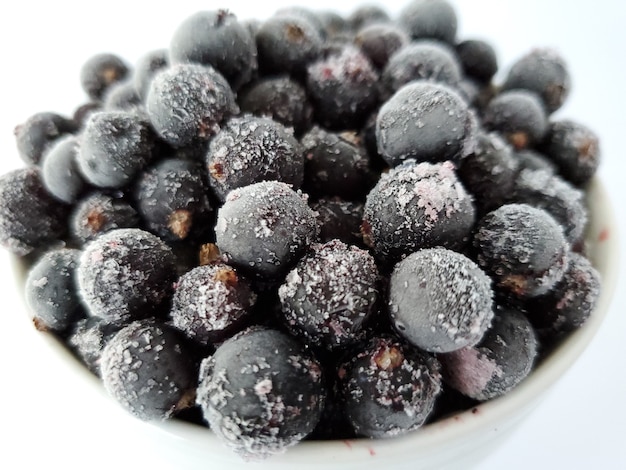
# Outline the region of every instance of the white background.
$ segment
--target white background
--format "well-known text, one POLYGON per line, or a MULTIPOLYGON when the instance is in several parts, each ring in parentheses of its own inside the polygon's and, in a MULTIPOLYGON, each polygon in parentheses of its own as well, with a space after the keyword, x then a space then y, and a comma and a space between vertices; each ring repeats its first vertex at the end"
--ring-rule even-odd
MULTIPOLYGON (((266 17, 278 7, 290 4, 286 1, 166 2, 99 1, 78 3, 62 0, 50 2, 14 2, 0 8, 0 174, 20 166, 12 133, 14 126, 35 112, 47 110, 69 114, 86 99, 80 89, 78 77, 81 64, 94 53, 108 51, 122 55, 132 63, 145 51, 167 46, 176 25, 194 11, 227 6, 241 18, 266 17)), ((116 406, 81 384, 62 358, 52 353, 31 326, 12 281, 6 252, 0 253, 0 290, 3 306, 0 315, 0 430, 0 468, 35 468, 42 465, 52 468, 131 468, 131 464, 154 470, 165 468, 150 455, 150 444, 142 436, 143 425, 127 418, 116 406)), ((626 196, 626 56, 626 9, 620 1, 475 0, 470 2, 455 2, 460 18, 459 38, 480 37, 493 41, 503 70, 533 46, 551 46, 559 50, 569 63, 575 87, 567 104, 557 115, 586 123, 601 135, 604 159, 600 173, 610 193, 619 218, 624 220, 626 196)), ((479 467, 483 469, 626 469, 626 288, 622 279, 606 322, 587 351, 513 437, 479 467)), ((309 6, 317 8, 334 8, 347 13, 357 3, 323 0, 309 6)), ((396 13, 404 2, 386 2, 388 11, 396 13)), ((622 241, 626 229, 620 220, 622 241)))

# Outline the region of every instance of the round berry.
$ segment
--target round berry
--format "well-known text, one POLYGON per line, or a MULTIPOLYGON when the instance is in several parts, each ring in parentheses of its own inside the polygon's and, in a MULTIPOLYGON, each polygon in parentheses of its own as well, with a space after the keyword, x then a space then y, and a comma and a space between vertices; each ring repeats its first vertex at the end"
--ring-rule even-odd
POLYGON ((133 81, 135 89, 142 101, 146 99, 150 86, 152 80, 157 73, 169 66, 169 54, 167 49, 158 49, 147 53, 140 57, 136 64, 133 76, 133 81))
POLYGON ((428 38, 436 39, 453 44, 455 40, 457 29, 457 16, 451 4, 444 0, 413 0, 400 12, 400 24, 403 25, 413 39, 428 38))
POLYGON ((409 39, 406 33, 398 26, 392 23, 374 23, 366 26, 359 30, 353 41, 370 60, 374 66, 380 69, 384 68, 390 58, 395 52, 404 47, 409 43, 409 39))
POLYGON ((498 69, 497 59, 496 54, 492 46, 486 42, 481 40, 466 40, 456 45, 456 53, 466 75, 482 83, 486 83, 490 81, 496 73, 498 69))
POLYGON ((70 204, 76 202, 83 191, 86 185, 77 165, 76 157, 78 152, 79 140, 73 136, 68 136, 57 141, 52 145, 49 151, 45 155, 41 167, 42 169, 41 174, 43 182, 48 192, 61 201, 70 204))
POLYGON ((80 79, 83 89, 92 100, 100 101, 109 87, 115 83, 122 81, 129 75, 130 70, 126 63, 119 57, 113 54, 107 53, 102 53, 92 57, 82 66, 80 74, 80 79))
POLYGON ((77 127, 74 121, 54 113, 46 112, 34 114, 22 124, 16 126, 14 130, 18 152, 23 161, 30 165, 38 165, 51 144, 63 135, 75 132, 77 127))

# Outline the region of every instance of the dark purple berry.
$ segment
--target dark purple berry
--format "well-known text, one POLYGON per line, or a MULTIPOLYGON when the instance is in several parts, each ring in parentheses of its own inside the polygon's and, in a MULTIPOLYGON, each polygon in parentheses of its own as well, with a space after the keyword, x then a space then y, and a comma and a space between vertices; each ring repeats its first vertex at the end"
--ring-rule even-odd
POLYGON ((130 72, 129 68, 125 62, 119 57, 113 54, 103 53, 91 57, 82 67, 80 74, 80 81, 83 89, 91 99, 97 101, 101 100, 109 87, 113 84, 122 81, 128 77, 130 72))
POLYGON ((360 350, 339 367, 338 374, 346 414, 354 429, 358 435, 373 438, 389 437, 404 434, 421 426, 434 408, 435 401, 441 390, 440 365, 436 359, 393 339, 384 337, 377 337, 372 339, 360 350))
POLYGON ((23 161, 30 165, 38 165, 50 145, 63 135, 75 132, 77 129, 75 122, 57 114, 46 112, 34 114, 22 124, 15 127, 14 133, 19 154, 23 161))
POLYGON ((255 42, 249 31, 237 19, 235 15, 226 10, 215 11, 200 11, 189 17, 178 27, 170 43, 169 55, 172 63, 196 63, 213 67, 228 81, 235 91, 250 80, 257 67, 255 42))
POLYGON ((76 125, 79 129, 83 129, 86 123, 90 116, 94 113, 102 110, 102 102, 88 102, 75 109, 73 116, 73 120, 76 125))
POLYGON ((25 286, 25 296, 27 305, 30 311, 37 329, 43 331, 51 330, 61 332, 67 330, 72 324, 83 316, 83 311, 77 291, 75 279, 75 272, 80 254, 79 250, 62 248, 50 251, 43 255, 29 270, 25 286))
POLYGON ((529 298, 547 293, 562 277, 567 268, 569 248, 561 227, 546 211, 523 204, 507 204, 486 215, 477 225, 473 243, 477 253, 477 263, 492 276, 497 287, 506 293, 510 293, 519 298, 529 298))
POLYGON ((107 343, 121 328, 119 325, 109 323, 98 317, 89 317, 80 320, 75 323, 67 339, 67 344, 90 371, 99 377, 101 376, 100 366, 100 362, 103 350, 107 343))
POLYGON ((139 58, 136 65, 133 76, 133 83, 138 96, 139 96, 143 102, 146 99, 150 86, 152 80, 157 73, 163 69, 166 69, 169 65, 169 53, 167 49, 159 49, 147 53, 139 58))
POLYGON ((231 190, 258 182, 272 180, 285 182, 297 189, 302 185, 304 172, 304 162, 302 148, 290 129, 286 129, 283 125, 268 118, 246 115, 230 119, 210 142, 205 161, 208 171, 209 183, 219 199, 223 201, 231 190))
POLYGON ((119 82, 113 85, 108 89, 103 98, 103 108, 107 111, 126 111, 131 112, 142 111, 143 107, 142 99, 138 94, 132 80, 128 80, 123 82, 119 82))
POLYGON ((408 32, 413 39, 432 38, 453 44, 455 40, 457 29, 457 17, 453 7, 446 0, 414 0, 401 11, 399 22, 408 32))
POLYGON ((194 363, 185 345, 176 333, 168 327, 153 320, 143 320, 134 322, 123 328, 111 338, 103 350, 100 363, 102 380, 108 393, 133 415, 144 420, 162 420, 170 417, 180 410, 192 406, 196 374, 194 363))
POLYGON ((103 188, 121 188, 130 183, 138 172, 151 160, 154 144, 154 136, 149 123, 146 119, 136 114, 118 111, 108 111, 92 114, 89 118, 82 133, 77 158, 79 169, 88 182, 95 186, 103 188))
POLYGON ((225 444, 246 459, 261 459, 282 452, 288 447, 297 443, 313 431, 320 418, 323 409, 326 392, 323 383, 322 370, 317 361, 294 340, 283 333, 271 329, 255 328, 244 331, 220 345, 212 356, 202 362, 196 401, 202 408, 204 416, 210 427, 225 444))
POLYGON ((100 236, 86 246, 81 256, 77 272, 77 279, 83 301, 91 315, 101 317, 110 323, 121 323, 149 316, 158 311, 159 304, 164 303, 170 298, 175 277, 174 257, 170 248, 156 236, 139 229, 130 228, 113 230, 100 236))
POLYGON ((554 174, 558 174, 559 170, 556 164, 549 158, 545 155, 533 149, 523 149, 518 151, 514 151, 513 154, 519 163, 520 169, 539 170, 545 171, 554 174))
POLYGON ((61 201, 70 204, 76 202, 86 186, 85 182, 82 175, 79 170, 76 159, 79 143, 79 139, 74 136, 69 136, 55 142, 44 156, 41 166, 41 175, 44 185, 49 193, 61 201))
POLYGON ((491 280, 475 263, 461 253, 441 248, 433 248, 418 251, 408 256, 396 265, 390 278, 389 293, 389 314, 392 322, 398 333, 412 344, 424 350, 432 352, 448 352, 476 344, 490 326, 493 316, 491 280))
POLYGON ((389 14, 380 6, 373 4, 359 5, 348 17, 347 20, 353 31, 358 31, 371 24, 386 23, 391 21, 389 14))
POLYGON ((442 365, 442 375, 446 383, 463 394, 479 401, 486 401, 506 394, 527 377, 533 366, 537 353, 537 340, 535 332, 529 321, 521 312, 508 308, 499 308, 494 316, 493 324, 478 344, 437 356, 442 365))
POLYGON ((383 69, 386 65, 392 55, 397 51, 405 46, 409 43, 409 38, 405 32, 399 27, 392 23, 375 23, 366 26, 359 30, 353 41, 378 69, 383 69))
POLYGON ((466 40, 456 45, 456 53, 466 75, 480 82, 485 83, 490 81, 496 73, 498 69, 497 57, 495 51, 491 45, 484 41, 480 40, 466 40))
POLYGON ((344 201, 337 198, 323 198, 310 205, 317 214, 317 219, 320 229, 320 233, 319 237, 321 242, 328 242, 334 239, 338 239, 347 244, 360 246, 364 244, 360 230, 361 223, 363 219, 363 211, 364 207, 362 203, 344 201))
POLYGON ((223 76, 212 68, 196 64, 179 64, 159 72, 152 80, 146 100, 146 111, 155 130, 162 139, 174 147, 183 147, 198 141, 208 141, 219 129, 220 122, 239 111, 233 93, 223 76))
POLYGON ((237 273, 232 267, 221 264, 211 264, 196 267, 179 278, 175 285, 170 314, 171 324, 187 337, 201 345, 206 345, 225 340, 241 327, 251 315, 253 307, 256 301, 256 295, 251 289, 248 282, 237 273))
POLYGON ((349 33, 350 26, 347 20, 339 14, 333 11, 319 11, 317 15, 322 25, 325 37, 331 40, 349 33))
POLYGON ((0 177, 0 244, 14 254, 20 256, 24 256, 36 249, 51 246, 65 234, 67 223, 67 216, 69 207, 55 199, 48 193, 43 184, 39 168, 31 167, 12 171, 0 177))

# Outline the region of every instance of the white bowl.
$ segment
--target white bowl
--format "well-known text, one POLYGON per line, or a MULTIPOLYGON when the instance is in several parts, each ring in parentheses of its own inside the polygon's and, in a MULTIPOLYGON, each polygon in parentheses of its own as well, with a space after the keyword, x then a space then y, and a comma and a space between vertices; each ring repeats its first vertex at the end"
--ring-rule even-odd
MULTIPOLYGON (((535 407, 550 388, 578 358, 595 335, 607 313, 617 280, 618 262, 618 242, 616 223, 609 199, 601 183, 596 178, 588 188, 590 222, 587 235, 588 255, 602 276, 602 290, 595 310, 584 326, 569 337, 560 345, 516 388, 505 396, 481 404, 472 409, 445 418, 400 437, 381 440, 361 439, 334 441, 303 442, 291 448, 285 453, 262 462, 246 463, 220 443, 209 429, 177 420, 147 425, 142 428, 153 442, 157 458, 170 462, 180 462, 181 468, 242 469, 334 469, 341 470, 374 468, 423 469, 468 468, 477 463, 510 435, 520 421, 535 407)), ((83 381, 92 392, 94 407, 101 400, 108 400, 100 383, 54 336, 46 334, 46 343, 73 371, 77 380, 83 381)), ((14 257, 15 272, 21 286, 24 276, 22 264, 14 257)))

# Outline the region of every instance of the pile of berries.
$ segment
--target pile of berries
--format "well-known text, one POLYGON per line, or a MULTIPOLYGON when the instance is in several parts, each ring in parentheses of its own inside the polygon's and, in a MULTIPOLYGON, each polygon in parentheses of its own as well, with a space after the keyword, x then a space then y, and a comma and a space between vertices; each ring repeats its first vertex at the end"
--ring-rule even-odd
POLYGON ((584 190, 599 164, 598 138, 576 121, 551 119, 570 91, 570 76, 560 55, 538 48, 515 62, 501 84, 492 83, 498 66, 493 48, 482 40, 456 40, 457 16, 446 0, 413 0, 394 21, 379 7, 363 6, 347 17, 295 7, 281 10, 265 21, 241 21, 226 10, 197 12, 178 27, 167 50, 149 51, 132 69, 118 56, 102 53, 85 62, 80 79, 89 100, 70 119, 50 112, 36 114, 15 129, 18 151, 27 166, 0 177, 0 244, 31 264, 24 289, 37 329, 53 332, 100 378, 111 395, 141 420, 179 418, 206 425, 235 452, 253 460, 277 453, 303 439, 378 438, 405 433, 448 414, 503 395, 519 384, 555 343, 585 322, 599 294, 599 275, 584 256, 587 215, 584 190))

